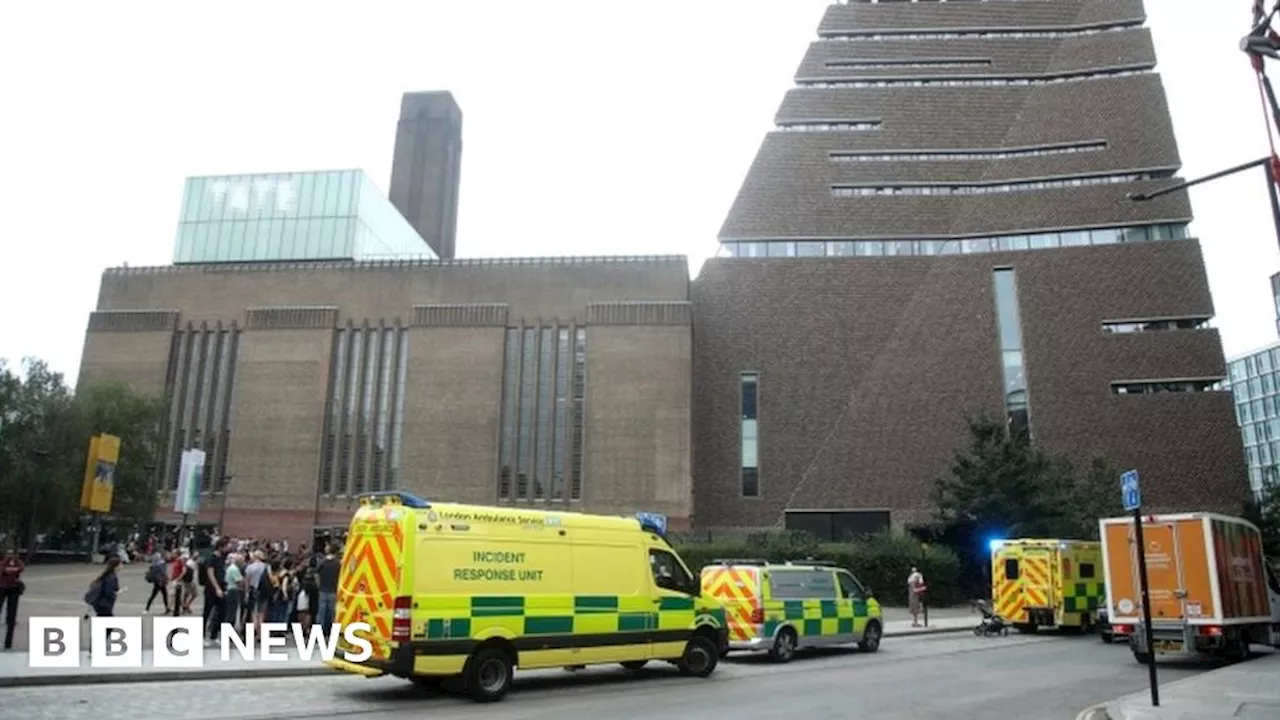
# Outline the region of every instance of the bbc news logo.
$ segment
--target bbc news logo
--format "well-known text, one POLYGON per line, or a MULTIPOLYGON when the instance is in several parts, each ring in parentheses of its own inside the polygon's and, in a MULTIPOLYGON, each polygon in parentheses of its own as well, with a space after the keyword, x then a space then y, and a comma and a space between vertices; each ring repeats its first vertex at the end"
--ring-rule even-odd
MULTIPOLYGON (((201 618, 158 616, 153 619, 151 645, 144 649, 142 617, 92 617, 89 628, 90 666, 96 668, 132 668, 144 666, 143 649, 152 650, 152 667, 192 668, 205 666, 204 623, 201 618)), ((361 663, 372 656, 372 644, 364 637, 373 630, 368 623, 334 624, 327 634, 318 626, 312 626, 308 635, 300 626, 265 622, 258 633, 249 625, 240 633, 230 624, 222 624, 219 645, 220 662, 231 662, 233 649, 245 661, 285 662, 291 659, 286 649, 288 638, 292 637, 300 659, 309 661, 318 653, 320 660, 328 661, 337 658, 339 637, 350 650, 344 650, 342 659, 361 663)), ((32 617, 29 622, 29 668, 72 668, 81 666, 81 617, 32 617)))

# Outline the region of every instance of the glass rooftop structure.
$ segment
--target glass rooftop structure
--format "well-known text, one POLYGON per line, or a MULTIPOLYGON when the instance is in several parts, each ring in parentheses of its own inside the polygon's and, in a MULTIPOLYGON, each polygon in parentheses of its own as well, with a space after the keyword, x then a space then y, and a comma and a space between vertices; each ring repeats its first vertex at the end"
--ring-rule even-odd
POLYGON ((187 178, 174 251, 174 264, 383 259, 402 258, 435 259, 433 251, 361 169, 309 172, 187 178))

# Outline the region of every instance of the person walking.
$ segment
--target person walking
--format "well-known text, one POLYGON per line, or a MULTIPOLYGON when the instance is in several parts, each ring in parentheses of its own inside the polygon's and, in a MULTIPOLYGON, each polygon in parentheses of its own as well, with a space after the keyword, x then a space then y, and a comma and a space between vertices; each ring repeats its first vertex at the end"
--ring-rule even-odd
POLYGON ((336 609, 336 599, 340 569, 340 562, 335 555, 332 545, 327 545, 324 558, 317 569, 318 590, 319 598, 316 621, 321 627, 322 631, 327 635, 333 623, 336 609))
POLYGON ((84 598, 86 604, 90 605, 98 617, 110 617, 114 615, 114 609, 118 596, 122 589, 120 585, 117 570, 121 562, 118 556, 112 556, 107 560, 105 568, 101 573, 91 584, 89 589, 84 598))
POLYGON ((25 583, 20 579, 26 565, 18 558, 17 550, 10 550, 0 562, 0 604, 5 610, 4 622, 5 620, 4 650, 12 649, 14 632, 17 621, 19 598, 25 590, 25 583))
POLYGON ((219 640, 221 627, 224 620, 226 555, 228 542, 221 538, 207 561, 201 564, 199 580, 204 589, 204 601, 203 612, 207 643, 215 643, 219 640))
POLYGON ((917 567, 912 567, 907 581, 908 589, 909 611, 912 617, 912 627, 921 627, 919 620, 919 616, 922 611, 923 605, 923 594, 925 590, 925 582, 922 574, 917 567))
POLYGON ((240 622, 245 596, 245 577, 243 567, 243 556, 236 554, 228 555, 223 583, 225 595, 223 616, 225 622, 231 622, 238 632, 243 632, 243 626, 240 622))
POLYGON ((152 585, 152 591, 145 605, 144 614, 149 614, 153 603, 157 596, 163 601, 165 615, 169 613, 169 577, 168 560, 163 552, 157 551, 153 556, 147 574, 147 581, 152 585))

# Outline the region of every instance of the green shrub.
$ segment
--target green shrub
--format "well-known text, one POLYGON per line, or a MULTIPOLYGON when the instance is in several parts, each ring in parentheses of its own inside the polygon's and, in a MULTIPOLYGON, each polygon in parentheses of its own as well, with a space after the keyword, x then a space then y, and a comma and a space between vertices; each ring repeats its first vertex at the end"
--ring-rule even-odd
POLYGON ((755 536, 741 542, 678 542, 675 547, 694 573, 718 559, 756 559, 775 562, 814 560, 832 562, 853 572, 863 584, 872 589, 882 604, 903 607, 907 602, 906 580, 911 568, 916 567, 922 572, 929 588, 928 603, 935 607, 963 602, 965 598, 960 586, 961 566, 959 558, 949 548, 923 545, 910 537, 895 535, 873 535, 848 543, 820 543, 810 535, 799 533, 781 533, 755 536))

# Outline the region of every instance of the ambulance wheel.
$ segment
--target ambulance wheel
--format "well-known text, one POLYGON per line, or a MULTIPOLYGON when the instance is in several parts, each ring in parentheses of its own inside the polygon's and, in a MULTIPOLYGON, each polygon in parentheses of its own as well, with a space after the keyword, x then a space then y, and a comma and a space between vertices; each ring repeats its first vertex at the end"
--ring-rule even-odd
POLYGON ((469 660, 465 674, 467 693, 478 702, 494 702, 502 699, 510 689, 513 677, 512 659, 501 648, 489 646, 479 649, 469 660))
POLYGON ((789 663, 794 657, 797 646, 797 637, 795 631, 790 628, 783 628, 777 635, 774 643, 769 652, 769 656, 772 661, 778 663, 789 663))
POLYGON ((861 651, 872 653, 877 651, 880 645, 882 637, 882 630, 879 622, 872 620, 865 627, 862 640, 858 642, 858 647, 861 651))
POLYGON ((634 661, 627 661, 620 663, 623 668, 628 671, 635 672, 642 670, 647 664, 648 660, 636 660, 634 661))
POLYGON ((710 676, 714 671, 718 663, 719 655, 716 644, 706 636, 700 635, 694 635, 688 642, 677 666, 683 674, 704 678, 710 676))
POLYGON ((1037 630, 1037 626, 1033 624, 1017 624, 1013 626, 1019 633, 1026 634, 1034 634, 1037 630))

